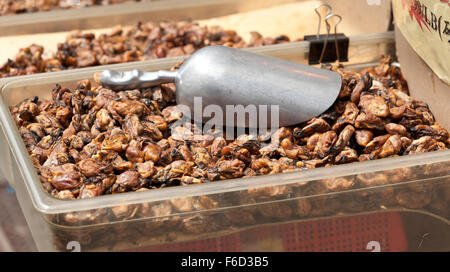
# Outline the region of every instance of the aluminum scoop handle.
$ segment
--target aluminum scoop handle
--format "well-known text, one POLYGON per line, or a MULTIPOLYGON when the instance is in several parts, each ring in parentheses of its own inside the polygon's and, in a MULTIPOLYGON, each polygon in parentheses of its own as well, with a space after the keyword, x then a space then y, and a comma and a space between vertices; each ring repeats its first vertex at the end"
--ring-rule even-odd
POLYGON ((155 72, 145 72, 138 70, 134 70, 122 72, 113 70, 104 70, 100 76, 100 81, 102 85, 110 89, 115 90, 131 89, 140 88, 146 88, 159 85, 165 83, 173 83, 178 76, 178 71, 172 71, 162 70, 155 72))

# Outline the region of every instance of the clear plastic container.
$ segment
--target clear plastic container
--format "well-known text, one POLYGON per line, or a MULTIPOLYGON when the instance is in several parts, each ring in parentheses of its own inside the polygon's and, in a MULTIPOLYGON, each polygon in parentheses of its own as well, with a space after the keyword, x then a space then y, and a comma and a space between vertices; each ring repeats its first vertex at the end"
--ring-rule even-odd
MULTIPOLYGON (((368 65, 377 63, 380 55, 395 55, 395 50, 394 46, 395 42, 394 36, 394 32, 384 32, 371 34, 359 35, 350 37, 349 56, 350 61, 345 64, 354 68, 363 67, 368 65)), ((305 64, 308 64, 309 42, 303 41, 260 47, 256 47, 244 49, 249 51, 305 64)), ((82 75, 87 78, 101 69, 131 70, 137 67, 143 70, 162 69, 170 68, 179 62, 187 58, 188 56, 177 57, 151 60, 152 61, 134 62, 102 66, 102 68, 97 67, 93 67, 77 69, 78 75, 82 75)), ((0 88, 11 81, 24 80, 40 80, 51 75, 57 78, 65 78, 69 75, 73 75, 73 71, 59 71, 48 74, 37 74, 5 78, 0 78, 0 88)), ((0 154, 0 163, 3 167, 0 168, 0 178, 6 179, 12 186, 14 181, 11 177, 11 161, 10 157, 5 151, 0 154)), ((2 128, 0 125, 0 146, 7 150, 7 145, 2 128)))
MULTIPOLYGON (((59 32, 80 29, 84 30, 111 27, 118 25, 133 25, 138 22, 170 20, 174 21, 191 19, 196 20, 206 19, 271 7, 284 4, 298 2, 315 2, 304 0, 248 0, 244 1, 238 0, 198 0, 194 1, 176 0, 160 0, 158 1, 146 1, 139 3, 134 2, 118 4, 107 6, 97 6, 79 9, 57 10, 53 11, 0 16, 0 36, 9 36, 27 34, 59 32)), ((361 19, 359 14, 347 10, 345 5, 336 5, 336 1, 326 1, 345 19, 338 30, 344 30, 347 35, 387 30, 390 6, 383 0, 380 6, 375 7, 359 3, 354 0, 358 8, 370 8, 373 12, 361 19), (350 22, 356 19, 360 20, 360 24, 367 27, 356 27, 350 22)), ((390 32, 387 36, 378 34, 372 35, 352 36, 352 42, 354 46, 350 48, 353 58, 352 62, 356 61, 360 63, 377 61, 372 56, 372 51, 381 52, 387 51, 382 41, 394 36, 390 32), (371 43, 374 47, 366 46, 371 43), (357 46, 362 43, 363 47, 357 46)), ((307 54, 309 44, 304 42, 293 42, 288 45, 272 46, 266 49, 254 49, 254 52, 263 52, 277 57, 295 60, 307 64, 307 59, 304 54, 307 54), (293 56, 292 51, 285 49, 293 49, 298 50, 298 55, 293 56)), ((12 184, 13 180, 9 170, 11 163, 7 156, 0 154, 0 165, 5 165, 0 171, 0 182, 7 180, 12 184)), ((167 61, 154 60, 155 65, 172 63, 174 64, 183 58, 174 58, 167 61)), ((13 76, 8 78, 0 78, 0 87, 15 78, 13 76)), ((5 148, 2 130, 0 126, 0 147, 5 148)), ((309 28, 313 24, 315 32, 316 20, 312 23, 308 21, 302 28, 309 28)), ((122 67, 133 67, 124 63, 122 67)), ((30 76, 18 76, 25 79, 30 76)), ((313 10, 307 11, 314 14, 313 10)))
MULTIPOLYGON (((290 233, 284 226, 289 223, 299 224, 313 220, 336 220, 344 216, 370 213, 375 216, 382 212, 400 212, 402 219, 407 213, 418 214, 403 226, 406 241, 411 245, 416 244, 417 235, 423 235, 423 229, 416 230, 416 225, 425 226, 426 232, 443 235, 439 238, 418 250, 448 250, 448 243, 442 243, 442 239, 448 239, 449 232, 450 174, 450 150, 384 159, 275 175, 231 180, 180 187, 171 187, 163 189, 101 196, 89 199, 73 200, 61 200, 52 197, 42 190, 40 181, 33 167, 21 138, 9 112, 9 107, 30 96, 49 97, 49 91, 57 83, 72 89, 79 80, 92 77, 93 72, 101 71, 105 66, 46 74, 34 75, 7 83, 2 89, 0 99, 0 113, 1 123, 9 148, 3 152, 12 162, 10 172, 18 198, 39 250, 46 251, 67 251, 73 244, 80 245, 82 251, 114 250, 119 251, 178 244, 182 242, 208 240, 244 234, 256 228, 276 225, 290 233), (342 191, 327 191, 322 184, 332 179, 356 182, 352 189, 342 191)), ((350 42, 350 66, 358 67, 374 61, 391 50, 393 43, 392 32, 375 35, 353 37, 350 42)), ((304 62, 309 47, 304 42, 247 49, 261 53, 304 62)), ((156 61, 113 65, 118 69, 135 68, 150 71, 167 68, 176 63, 176 59, 164 59, 156 61)), ((290 250, 269 242, 268 248, 254 246, 262 239, 250 237, 239 241, 241 250, 290 250)), ((400 250, 417 250, 414 245, 400 250)), ((269 239, 279 239, 274 232, 269 239)))

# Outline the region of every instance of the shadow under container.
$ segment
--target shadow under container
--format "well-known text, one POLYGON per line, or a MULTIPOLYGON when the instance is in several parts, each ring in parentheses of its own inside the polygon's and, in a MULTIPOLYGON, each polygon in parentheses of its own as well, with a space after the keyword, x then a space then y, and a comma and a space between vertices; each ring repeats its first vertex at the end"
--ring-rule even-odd
MULTIPOLYGON (((396 250, 421 250, 444 251, 449 250, 450 240, 449 215, 450 191, 450 150, 426 153, 274 175, 221 181, 187 186, 101 196, 89 199, 71 200, 56 199, 44 192, 21 138, 9 112, 9 107, 28 97, 37 96, 49 99, 49 91, 57 83, 69 88, 75 87, 77 81, 92 77, 93 72, 103 69, 96 67, 75 71, 33 76, 27 79, 12 81, 3 87, 0 98, 0 111, 1 123, 9 149, 4 151, 12 163, 11 176, 18 198, 39 251, 70 251, 74 243, 80 245, 81 251, 102 251, 163 250, 169 245, 192 244, 201 241, 240 236, 238 250, 263 250, 267 251, 300 250, 304 248, 298 237, 296 246, 280 246, 276 241, 291 233, 293 224, 297 230, 306 223, 313 223, 319 220, 339 220, 362 214, 369 222, 381 214, 400 213, 403 224, 393 226, 402 229, 407 246, 396 250), (259 232, 260 228, 276 228, 278 232, 269 233, 264 239, 246 234, 259 232), (418 244, 426 233, 431 233, 438 239, 418 244), (264 241, 269 241, 266 246, 255 246, 264 241)), ((139 63, 114 66, 123 69, 135 68, 151 71, 167 68, 174 64, 162 61, 149 64, 139 63)), ((354 250, 364 251, 368 242, 364 240, 354 250)), ((327 250, 323 247, 316 246, 305 250, 327 250)), ((277 55, 276 51, 265 49, 269 55, 277 55)), ((285 49, 284 58, 289 58, 285 49)))

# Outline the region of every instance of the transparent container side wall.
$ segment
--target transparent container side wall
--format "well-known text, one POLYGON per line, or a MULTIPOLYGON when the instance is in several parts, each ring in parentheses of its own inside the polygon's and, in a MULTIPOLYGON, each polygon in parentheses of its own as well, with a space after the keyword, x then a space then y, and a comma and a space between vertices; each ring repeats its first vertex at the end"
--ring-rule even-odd
MULTIPOLYGON (((92 251, 109 249, 122 251, 140 247, 183 242, 229 235, 259 226, 295 222, 306 222, 319 219, 331 219, 339 217, 369 213, 396 211, 410 212, 422 214, 431 221, 436 220, 448 225, 449 221, 450 185, 450 162, 445 162, 360 174, 277 186, 273 186, 205 196, 179 198, 161 202, 119 206, 74 213, 67 213, 46 217, 52 230, 52 239, 57 250, 64 250, 67 243, 74 240, 80 241, 86 251, 92 251), (335 184, 346 184, 348 189, 336 189, 335 184)), ((410 222, 402 227, 404 232, 416 224, 427 225, 423 222, 410 222)), ((437 243, 435 247, 428 245, 429 250, 445 250, 441 243, 437 243)))

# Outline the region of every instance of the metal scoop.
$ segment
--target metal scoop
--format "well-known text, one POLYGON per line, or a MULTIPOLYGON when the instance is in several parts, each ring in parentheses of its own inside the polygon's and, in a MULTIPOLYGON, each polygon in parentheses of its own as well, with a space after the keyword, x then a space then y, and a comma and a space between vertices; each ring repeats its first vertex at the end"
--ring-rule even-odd
MULTIPOLYGON (((122 72, 106 70, 101 73, 100 80, 103 86, 115 90, 120 90, 136 88, 144 88, 172 82, 176 83, 176 103, 188 106, 194 112, 194 97, 202 97, 202 112, 205 107, 212 104, 220 106, 225 114, 227 105, 256 105, 279 106, 279 126, 286 126, 294 125, 311 119, 326 111, 335 101, 340 91, 341 85, 341 78, 338 73, 305 65, 222 46, 209 46, 197 51, 182 64, 179 70, 173 71, 144 72, 137 70, 122 72)), ((202 116, 202 120, 196 120, 197 114, 191 114, 195 121, 206 121, 202 116)))

